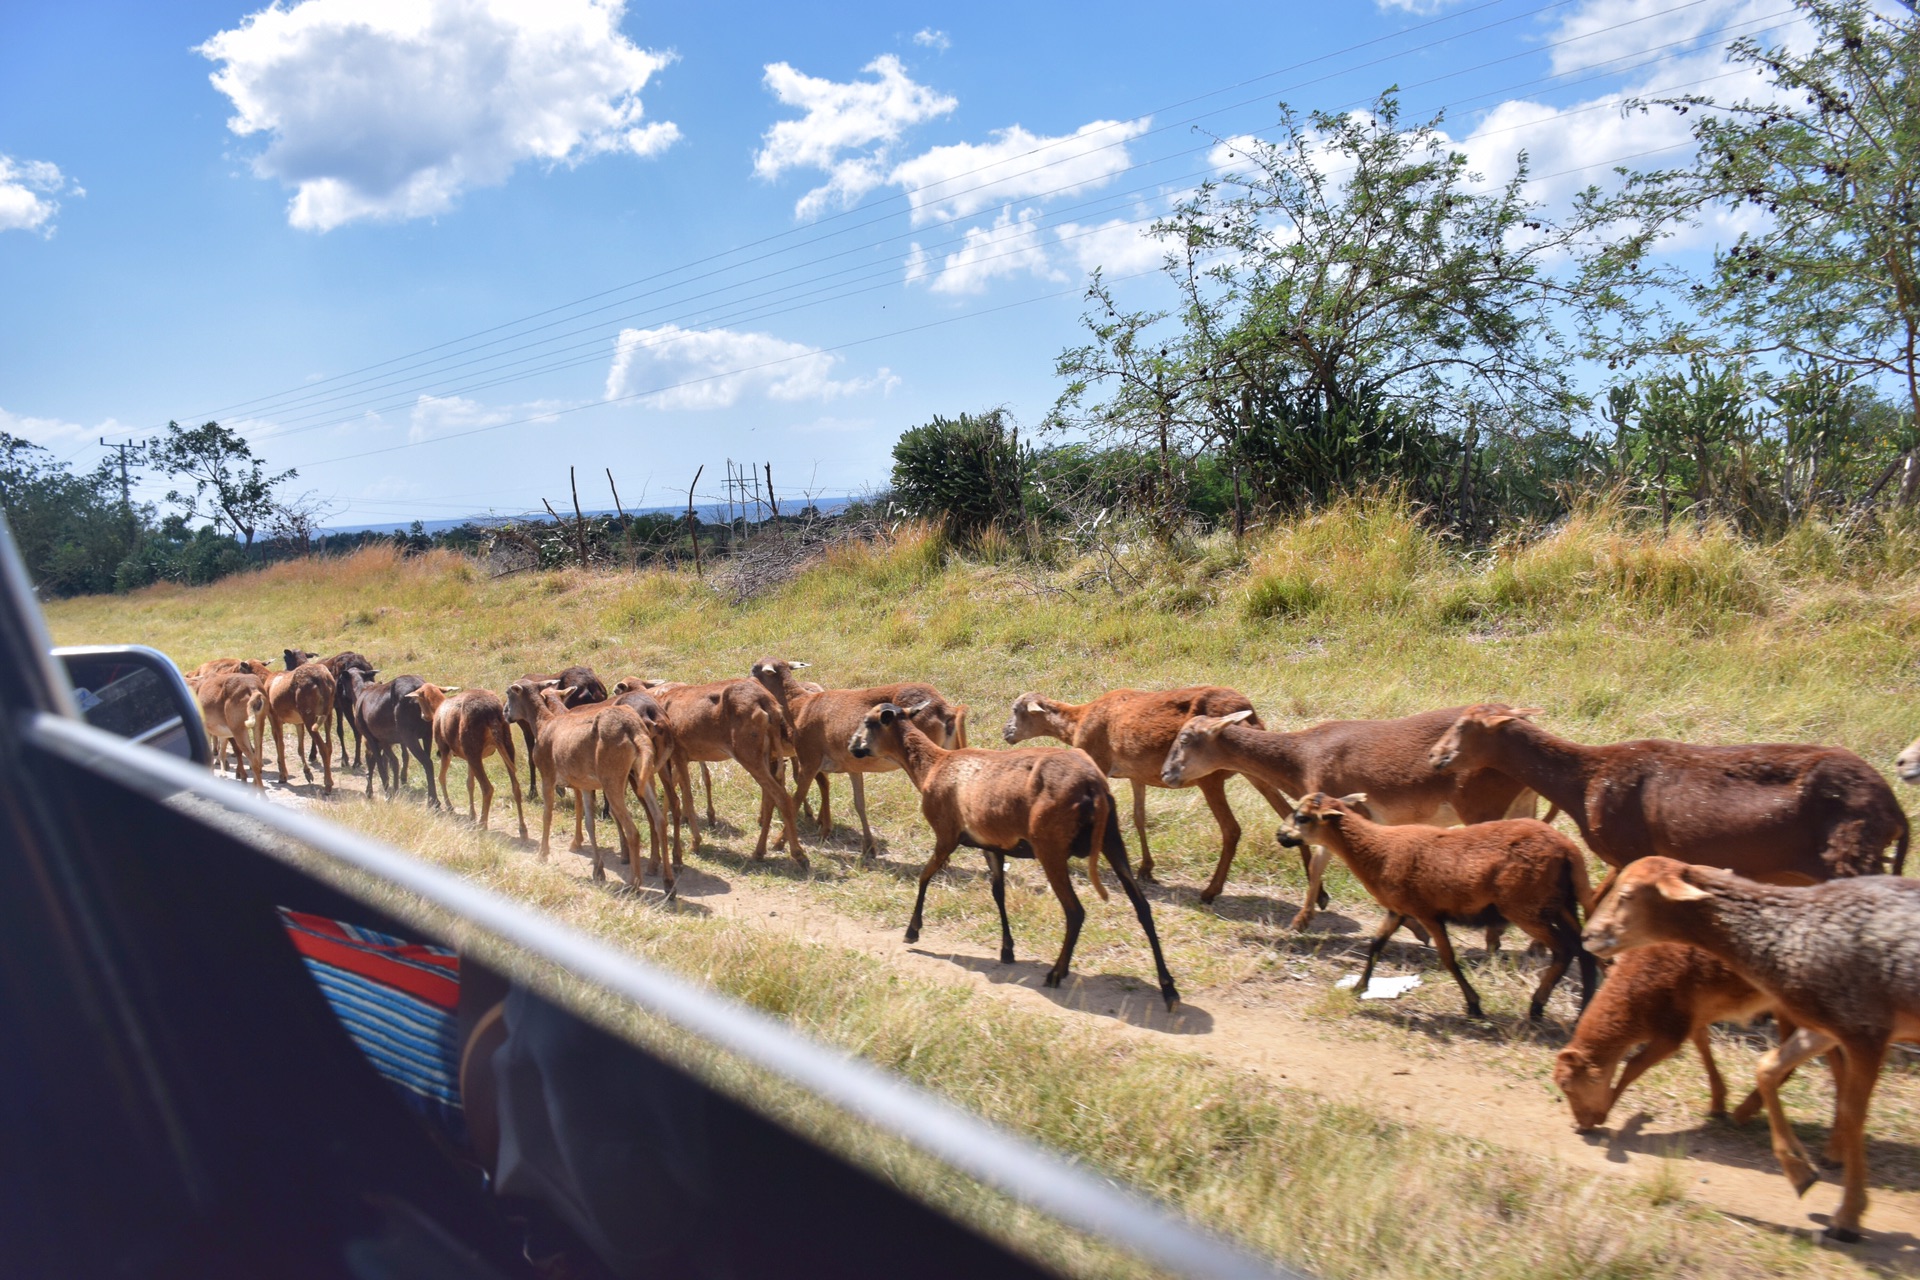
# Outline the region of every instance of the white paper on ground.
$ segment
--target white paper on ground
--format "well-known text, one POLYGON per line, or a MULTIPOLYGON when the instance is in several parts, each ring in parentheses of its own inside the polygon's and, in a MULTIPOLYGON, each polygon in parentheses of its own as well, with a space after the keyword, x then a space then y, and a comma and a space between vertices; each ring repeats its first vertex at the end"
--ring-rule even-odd
MULTIPOLYGON (((1364 1000, 1395 999, 1421 984, 1420 976, 1416 974, 1390 977, 1375 976, 1370 982, 1367 990, 1359 996, 1364 1000)), ((1349 974, 1336 981, 1336 989, 1349 990, 1358 985, 1359 974, 1349 974)))

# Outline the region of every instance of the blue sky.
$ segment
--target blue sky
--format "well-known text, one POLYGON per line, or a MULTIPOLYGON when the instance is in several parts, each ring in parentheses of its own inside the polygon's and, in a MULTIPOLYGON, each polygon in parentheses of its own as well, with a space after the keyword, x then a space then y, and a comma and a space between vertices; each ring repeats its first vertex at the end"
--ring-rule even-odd
POLYGON ((893 438, 932 415, 1001 405, 1037 424, 1058 391, 1053 359, 1075 336, 1087 269, 1102 265, 1143 306, 1165 295, 1149 273, 1158 251, 1136 231, 1214 164, 1213 138, 1271 131, 1281 98, 1301 108, 1353 109, 1396 82, 1415 115, 1448 105, 1448 130, 1492 177, 1527 147, 1549 204, 1631 156, 1648 165, 1684 161, 1684 121, 1619 112, 1620 93, 1685 85, 1725 95, 1739 88, 1719 53, 1730 33, 1782 31, 1789 0, 1395 0, 1391 3, 1150 5, 629 5, 581 0, 305 0, 263 11, 243 3, 9 4, 0 15, 0 426, 86 466, 103 455, 96 438, 135 439, 174 419, 238 425, 270 463, 336 504, 339 524, 525 510, 564 493, 569 464, 600 480, 610 466, 628 506, 669 501, 701 464, 771 461, 781 490, 837 494, 884 482, 893 438))

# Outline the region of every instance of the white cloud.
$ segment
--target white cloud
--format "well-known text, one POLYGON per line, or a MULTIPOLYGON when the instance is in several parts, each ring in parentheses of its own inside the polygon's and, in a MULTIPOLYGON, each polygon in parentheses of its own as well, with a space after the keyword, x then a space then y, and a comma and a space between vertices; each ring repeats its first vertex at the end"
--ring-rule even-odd
POLYGON ((769 128, 755 157, 755 173, 768 180, 796 167, 827 170, 830 181, 804 195, 795 208, 799 218, 815 217, 833 202, 847 208, 884 181, 890 149, 908 127, 953 111, 958 101, 912 80, 894 55, 882 55, 862 69, 876 78, 842 83, 805 75, 786 63, 769 64, 764 71, 764 82, 782 104, 804 110, 802 118, 779 121, 769 128))
POLYGON ((917 242, 912 246, 907 267, 908 282, 930 279, 929 290, 941 294, 979 294, 993 280, 1024 275, 1058 281, 1067 279, 1052 263, 1039 223, 1040 213, 1033 208, 1022 209, 1016 217, 1011 205, 1003 208, 990 227, 968 227, 959 250, 945 256, 937 273, 932 268, 932 257, 917 242))
POLYGON ((571 164, 610 152, 655 156, 680 136, 672 122, 643 122, 640 90, 674 55, 640 48, 619 32, 624 0, 302 0, 286 8, 278 1, 197 48, 220 66, 210 80, 236 107, 228 127, 239 136, 266 135, 266 148, 251 161, 255 174, 294 187, 288 221, 297 228, 325 231, 359 218, 402 219, 442 214, 469 187, 501 184, 523 160, 571 164))
POLYGON ((1376 7, 1383 12, 1401 12, 1416 15, 1428 15, 1437 13, 1460 2, 1460 0, 1375 0, 1376 7))
POLYGON ((951 47, 951 40, 944 30, 923 28, 912 37, 914 44, 944 52, 951 47))
POLYGON ((1106 183, 1133 163, 1126 143, 1146 131, 1148 118, 1129 121, 1094 121, 1067 135, 1038 136, 1017 125, 995 132, 990 143, 965 143, 936 147, 895 167, 888 179, 906 190, 915 225, 941 219, 960 218, 1012 201, 1065 197, 1106 183))
POLYGON ((1551 63, 1555 75, 1582 69, 1606 60, 1643 57, 1648 50, 1676 42, 1696 41, 1733 24, 1776 14, 1783 6, 1766 0, 1709 0, 1705 3, 1675 4, 1670 0, 1589 0, 1569 11, 1552 33, 1551 63))
POLYGON ((409 412, 408 441, 416 442, 459 431, 530 419, 537 421, 551 420, 564 405, 556 401, 542 401, 520 404, 493 406, 459 396, 443 397, 421 394, 409 412))
POLYGON ((692 330, 670 324, 650 329, 624 329, 617 338, 605 390, 608 399, 637 395, 653 385, 664 388, 641 398, 648 408, 702 410, 730 407, 751 391, 780 402, 830 401, 874 390, 890 392, 900 380, 883 367, 874 376, 837 379, 831 376, 843 357, 808 345, 765 334, 722 329, 692 330))
POLYGON ((0 407, 0 432, 20 438, 44 447, 52 447, 93 439, 99 434, 125 430, 114 423, 102 424, 98 429, 55 418, 46 418, 16 414, 0 407))
POLYGON ((59 210, 58 195, 84 196, 84 190, 68 178, 52 162, 20 160, 0 154, 0 231, 21 230, 51 235, 54 229, 52 220, 59 210))
POLYGON ((1062 249, 1082 272, 1102 271, 1111 276, 1131 274, 1156 268, 1163 264, 1168 247, 1164 241, 1152 235, 1150 223, 1115 218, 1095 225, 1064 223, 1055 228, 1062 249))

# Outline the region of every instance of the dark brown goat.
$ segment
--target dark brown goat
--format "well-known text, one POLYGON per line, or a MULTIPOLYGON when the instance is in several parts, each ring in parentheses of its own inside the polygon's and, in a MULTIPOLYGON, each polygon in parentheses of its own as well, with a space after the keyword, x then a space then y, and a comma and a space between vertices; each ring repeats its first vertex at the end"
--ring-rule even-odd
POLYGON ((1781 884, 1811 884, 1837 876, 1871 875, 1885 870, 1884 850, 1894 843, 1894 874, 1903 868, 1909 837, 1908 820, 1884 779, 1860 757, 1842 748, 1794 744, 1703 746, 1664 740, 1639 740, 1600 746, 1581 745, 1555 736, 1531 722, 1536 710, 1484 705, 1466 709, 1431 752, 1432 768, 1453 773, 1492 769, 1521 781, 1573 817, 1592 852, 1615 870, 1653 854, 1733 870, 1752 879, 1781 884))
MULTIPOLYGON (((1222 716, 1244 712, 1256 728, 1260 722, 1246 696, 1232 689, 1216 686, 1194 686, 1166 691, 1113 690, 1086 704, 1072 704, 1026 692, 1016 699, 1002 736, 1009 745, 1049 735, 1087 752, 1106 775, 1131 782, 1133 820, 1142 850, 1137 874, 1142 881, 1154 882, 1153 861, 1146 826, 1145 789, 1193 786, 1199 789, 1220 829, 1222 846, 1214 874, 1199 897, 1209 903, 1223 891, 1243 830, 1224 792, 1230 772, 1202 769, 1170 782, 1162 769, 1181 729, 1195 715, 1222 716)), ((1291 808, 1264 779, 1247 778, 1279 815, 1285 816, 1291 808)))
POLYGON ((1364 993, 1385 941, 1407 920, 1416 920, 1428 931, 1437 954, 1463 992, 1468 1017, 1483 1017, 1479 998, 1458 964, 1446 929, 1449 922, 1483 928, 1506 921, 1549 949, 1551 959, 1530 1002, 1529 1018, 1540 1020, 1549 996, 1571 962, 1578 957, 1583 985, 1582 1006, 1593 994, 1597 975, 1593 960, 1581 947, 1579 909, 1591 900, 1584 854, 1564 835, 1537 819, 1514 819, 1447 828, 1424 825, 1388 826, 1369 820, 1363 794, 1336 799, 1316 792, 1300 800, 1285 838, 1317 844, 1339 857, 1387 913, 1371 942, 1357 990, 1364 993))
POLYGON ((901 707, 885 704, 868 712, 848 746, 855 758, 882 755, 901 765, 922 797, 922 811, 934 835, 934 851, 921 872, 914 910, 905 935, 910 944, 919 938, 928 883, 960 845, 979 848, 985 853, 1002 926, 1001 963, 1014 961, 1013 941, 1005 905, 1005 858, 1034 857, 1061 904, 1067 922, 1062 950, 1043 982, 1057 988, 1066 976, 1085 915, 1069 874, 1069 858, 1104 856, 1128 896, 1150 944, 1162 995, 1169 1011, 1177 1005, 1178 993, 1164 960, 1150 908, 1129 867, 1118 815, 1105 777, 1087 754, 1074 749, 1029 748, 1010 751, 944 750, 913 725, 901 707))
MULTIPOLYGON (((1258 785, 1288 795, 1365 793, 1375 821, 1392 825, 1415 823, 1442 825, 1454 820, 1469 824, 1532 814, 1532 798, 1522 783, 1493 771, 1464 771, 1458 776, 1436 776, 1428 758, 1432 748, 1466 708, 1452 708, 1393 719, 1325 722, 1294 732, 1265 732, 1249 714, 1201 715, 1181 725, 1163 760, 1163 778, 1169 785, 1204 777, 1216 770, 1236 771, 1258 785)), ((1310 859, 1307 895, 1291 927, 1306 929, 1317 906, 1327 905, 1321 885, 1327 860, 1324 851, 1310 859)))
MULTIPOLYGON (((589 666, 573 665, 555 673, 525 675, 513 683, 526 685, 535 690, 550 686, 558 688, 564 694, 567 707, 572 708, 607 701, 609 696, 608 689, 589 666)), ((536 727, 523 720, 512 719, 514 713, 510 704, 508 713, 511 723, 518 725, 526 747, 529 773, 528 784, 529 792, 537 786, 535 757, 536 727)))
POLYGON ((408 749, 401 719, 401 708, 409 708, 407 727, 425 723, 425 717, 415 704, 407 703, 405 696, 421 687, 425 682, 420 676, 404 675, 382 682, 372 682, 356 668, 350 668, 347 677, 353 686, 356 728, 367 743, 367 775, 366 796, 371 799, 376 772, 386 794, 391 796, 403 781, 400 758, 395 748, 408 749))

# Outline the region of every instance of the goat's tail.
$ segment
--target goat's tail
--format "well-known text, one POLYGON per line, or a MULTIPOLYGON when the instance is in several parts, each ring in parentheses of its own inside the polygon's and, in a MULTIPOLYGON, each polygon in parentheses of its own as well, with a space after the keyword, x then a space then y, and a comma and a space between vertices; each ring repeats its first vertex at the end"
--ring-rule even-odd
POLYGON ((491 730, 496 749, 502 757, 510 772, 517 769, 516 749, 514 743, 511 723, 502 718, 493 723, 491 730))
POLYGON ((1910 822, 1903 810, 1901 816, 1901 825, 1896 840, 1892 871, 1892 875, 1899 876, 1904 875, 1904 866, 1909 846, 1910 834, 1910 822))
POLYGON ((1596 902, 1584 851, 1576 847, 1568 847, 1566 861, 1572 891, 1584 917, 1591 918, 1596 902))
POLYGON ((1110 793, 1103 784, 1089 782, 1076 800, 1079 823, 1069 851, 1071 856, 1086 856, 1090 884, 1103 902, 1109 900, 1109 895, 1101 879, 1099 869, 1101 848, 1096 848, 1096 832, 1101 833, 1099 839, 1104 848, 1111 849, 1114 843, 1121 840, 1116 807, 1110 793))

